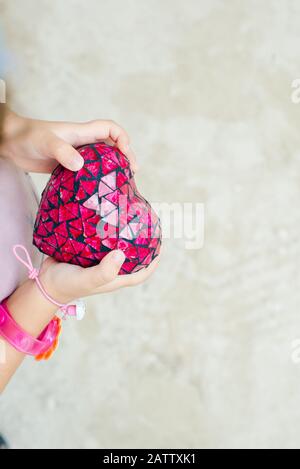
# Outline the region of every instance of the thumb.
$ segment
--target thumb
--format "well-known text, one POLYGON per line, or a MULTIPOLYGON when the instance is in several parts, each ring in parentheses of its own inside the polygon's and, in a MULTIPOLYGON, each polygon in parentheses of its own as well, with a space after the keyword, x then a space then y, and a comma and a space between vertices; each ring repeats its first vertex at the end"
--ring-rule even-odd
POLYGON ((97 288, 111 282, 116 278, 125 259, 125 254, 120 250, 115 250, 106 255, 99 265, 92 267, 84 269, 83 274, 85 278, 83 281, 88 283, 91 287, 93 289, 97 288))
POLYGON ((62 139, 61 139, 53 134, 50 141, 51 142, 47 142, 47 151, 50 157, 55 159, 62 165, 66 168, 72 171, 77 171, 81 169, 84 163, 83 159, 77 150, 71 145, 62 139))

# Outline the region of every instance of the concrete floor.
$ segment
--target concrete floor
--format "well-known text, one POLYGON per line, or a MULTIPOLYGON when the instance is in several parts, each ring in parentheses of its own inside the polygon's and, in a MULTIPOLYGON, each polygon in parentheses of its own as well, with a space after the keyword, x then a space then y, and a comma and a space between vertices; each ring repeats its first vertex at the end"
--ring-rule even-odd
MULTIPOLYGON (((1 21, 15 62, 9 80, 14 108, 28 115, 48 119, 88 120, 98 117, 111 118, 123 124, 129 131, 142 168, 138 176, 141 192, 154 202, 201 202, 205 204, 205 241, 202 250, 187 250, 183 239, 165 240, 165 250, 161 268, 150 282, 140 287, 88 300, 89 313, 83 323, 67 322, 59 351, 49 363, 40 365, 27 360, 0 401, 0 426, 15 447, 179 448, 300 447, 300 367, 291 356, 300 336, 299 302, 300 296, 299 253, 300 219, 299 205, 300 189, 300 106, 291 102, 291 82, 300 76, 299 52, 300 6, 298 0, 209 0, 191 0, 185 3, 178 0, 112 0, 108 2, 92 0, 26 0, 1 0, 1 21)), ((34 177, 40 190, 47 177, 34 177)))

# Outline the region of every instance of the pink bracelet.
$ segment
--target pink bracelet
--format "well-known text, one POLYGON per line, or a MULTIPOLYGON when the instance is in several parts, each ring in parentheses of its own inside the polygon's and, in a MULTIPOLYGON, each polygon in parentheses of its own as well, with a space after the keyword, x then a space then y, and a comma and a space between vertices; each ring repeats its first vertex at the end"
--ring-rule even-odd
POLYGON ((17 324, 10 314, 6 304, 6 299, 0 305, 0 335, 11 345, 17 350, 22 353, 35 356, 36 360, 47 359, 51 356, 57 347, 58 343, 58 338, 61 331, 61 320, 57 317, 54 318, 43 331, 38 338, 34 338, 17 324))
MULTIPOLYGON (((36 360, 47 359, 51 356, 57 347, 58 343, 58 338, 61 331, 61 320, 56 316, 43 331, 38 338, 34 338, 18 325, 9 312, 5 299, 0 305, 0 335, 19 352, 35 356, 36 360)), ((17 259, 27 267, 29 274, 29 278, 35 281, 40 291, 46 299, 57 306, 62 313, 64 318, 67 316, 74 316, 78 319, 82 319, 85 312, 84 304, 80 299, 73 304, 62 304, 53 299, 45 290, 38 277, 40 271, 33 267, 30 256, 26 248, 22 245, 15 245, 12 250, 17 259), (26 261, 16 251, 20 249, 26 254, 26 261)))
POLYGON ((59 307, 59 311, 61 311, 63 315, 63 320, 68 316, 72 316, 79 320, 83 319, 85 312, 85 306, 83 300, 77 300, 72 304, 62 304, 53 299, 45 290, 38 277, 39 273, 38 269, 34 268, 29 254, 26 248, 22 245, 13 245, 13 251, 16 258, 27 267, 29 274, 29 278, 35 281, 39 289, 45 298, 49 301, 55 305, 59 307), (17 252, 18 248, 24 251, 27 260, 24 260, 17 252))

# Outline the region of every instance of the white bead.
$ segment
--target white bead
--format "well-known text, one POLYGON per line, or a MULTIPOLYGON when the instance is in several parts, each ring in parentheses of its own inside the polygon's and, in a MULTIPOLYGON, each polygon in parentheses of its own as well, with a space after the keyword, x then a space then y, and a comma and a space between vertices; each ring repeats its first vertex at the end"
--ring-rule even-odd
POLYGON ((76 307, 76 318, 77 320, 81 320, 84 318, 86 310, 85 303, 80 298, 73 303, 76 307))

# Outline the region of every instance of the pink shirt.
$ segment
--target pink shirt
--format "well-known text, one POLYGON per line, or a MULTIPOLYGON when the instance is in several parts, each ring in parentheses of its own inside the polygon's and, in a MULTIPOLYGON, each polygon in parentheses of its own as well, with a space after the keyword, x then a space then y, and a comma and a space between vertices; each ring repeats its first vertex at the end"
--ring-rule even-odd
POLYGON ((26 268, 15 258, 11 248, 15 244, 23 244, 28 250, 32 258, 33 265, 39 267, 42 257, 38 250, 32 244, 32 233, 38 202, 30 176, 17 168, 9 162, 0 157, 0 301, 10 295, 15 289, 27 276, 26 268))

